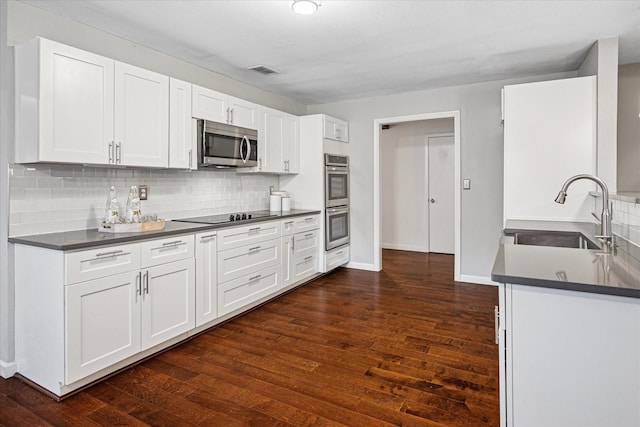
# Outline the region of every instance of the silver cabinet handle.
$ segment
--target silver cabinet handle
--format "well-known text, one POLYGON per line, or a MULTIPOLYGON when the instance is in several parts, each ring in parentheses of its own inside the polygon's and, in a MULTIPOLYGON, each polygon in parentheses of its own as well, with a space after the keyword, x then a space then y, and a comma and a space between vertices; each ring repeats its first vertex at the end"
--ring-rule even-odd
POLYGON ((254 247, 248 249, 249 252, 253 252, 258 250, 261 249, 261 246, 258 246, 254 247))
POLYGON ((304 237, 306 238, 311 237, 315 235, 315 233, 307 233, 309 234, 305 234, 304 237))
POLYGON ((287 225, 290 225, 294 223, 294 221, 288 221, 283 224, 287 225))
POLYGON ((166 242, 162 244, 164 248, 165 247, 172 246, 177 246, 186 244, 186 242, 179 240, 175 240, 177 241, 166 242))
POLYGON ((309 221, 313 221, 314 219, 314 217, 308 217, 307 219, 306 217, 304 221, 308 222, 309 221))
POLYGON ((227 107, 226 112, 227 117, 226 119, 227 123, 231 123, 230 118, 230 109, 228 108, 227 107))
POLYGON ((111 141, 108 146, 109 148, 109 162, 110 164, 113 163, 114 156, 113 153, 114 147, 114 143, 115 142, 111 141))
POLYGON ((340 255, 344 253, 344 251, 340 251, 336 253, 336 255, 340 255))
POLYGON ((205 239, 215 238, 216 236, 216 234, 213 234, 209 235, 201 236, 201 240, 207 240, 205 239))
POLYGON ((143 278, 144 280, 144 294, 148 295, 149 293, 149 274, 147 270, 144 274, 143 278))
POLYGON ((494 316, 495 336, 495 343, 499 345, 500 338, 499 325, 500 319, 500 315, 498 306, 494 306, 494 316))
POLYGON ((255 227, 248 230, 249 233, 253 233, 257 232, 261 230, 261 227, 255 227))
POLYGON ((192 167, 192 156, 193 150, 191 149, 190 148, 188 156, 189 158, 189 169, 193 168, 192 167))
POLYGON ((258 275, 253 277, 252 277, 247 280, 250 282, 252 282, 257 280, 261 278, 262 276, 263 275, 258 275))
POLYGON ((258 170, 262 170, 262 159, 261 156, 258 160, 258 170))
POLYGON ((121 144, 119 141, 117 144, 116 142, 115 153, 115 160, 116 164, 121 164, 121 144))
POLYGON ((138 297, 142 295, 142 286, 141 282, 142 282, 141 272, 138 272, 137 276, 136 274, 136 282, 135 299, 137 303, 138 297))
POLYGON ((293 236, 291 237, 292 245, 292 254, 295 250, 295 236, 293 236))
POLYGON ((308 256, 304 258, 304 261, 307 261, 312 259, 313 258, 315 257, 312 255, 310 256, 308 256))
POLYGON ((130 253, 124 253, 123 250, 116 250, 114 251, 99 253, 95 254, 96 258, 100 258, 109 256, 110 257, 114 257, 118 255, 125 255, 130 253))
POLYGON ((230 123, 233 124, 234 120, 234 119, 233 115, 234 111, 232 107, 230 110, 230 123))

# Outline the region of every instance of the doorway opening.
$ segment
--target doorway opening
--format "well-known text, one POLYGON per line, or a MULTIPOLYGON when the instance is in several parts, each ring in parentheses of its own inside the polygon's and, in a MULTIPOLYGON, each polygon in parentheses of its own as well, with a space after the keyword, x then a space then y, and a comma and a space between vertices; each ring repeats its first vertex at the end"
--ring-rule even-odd
MULTIPOLYGON (((401 213, 401 220, 395 221, 399 233, 407 235, 413 231, 417 231, 405 246, 396 248, 425 252, 454 253, 454 280, 460 280, 460 115, 458 110, 448 112, 430 113, 384 118, 374 120, 374 268, 381 271, 382 248, 383 244, 382 235, 383 226, 388 226, 388 222, 382 223, 383 218, 401 213), (384 198, 382 180, 390 177, 383 177, 382 158, 386 165, 389 159, 389 147, 380 147, 385 138, 382 132, 389 132, 394 126, 420 129, 419 124, 427 124, 427 128, 438 129, 436 123, 449 122, 446 132, 434 132, 402 137, 399 150, 394 157, 396 170, 402 171, 399 178, 402 182, 394 184, 402 193, 400 198, 409 201, 413 195, 417 200, 412 201, 411 212, 402 213, 403 206, 389 206, 388 201, 384 198), (430 172, 437 174, 447 174, 452 183, 445 183, 439 188, 428 188, 428 182, 438 183, 442 180, 427 176, 430 172), (441 241, 452 241, 453 248, 431 240, 430 235, 441 241), (451 221, 452 230, 437 226, 444 221, 451 221), (437 210, 444 204, 453 205, 451 210, 437 210), (429 159, 429 143, 433 146, 432 155, 437 157, 429 159), (429 234, 429 224, 437 225, 429 234), (412 162, 412 165, 407 164, 402 168, 402 162, 412 162), (442 159, 448 155, 452 157, 446 161, 442 159), (440 190, 440 195, 433 197, 440 190), (453 124, 451 133, 451 119, 453 124), (431 222, 428 217, 431 213, 431 222), (429 121, 433 126, 429 127, 429 121), (414 218, 406 221, 410 217, 414 218)), ((387 240, 383 246, 393 248, 387 240)), ((384 190, 387 194, 389 190, 387 185, 384 190)), ((387 232, 384 237, 389 240, 387 232)))

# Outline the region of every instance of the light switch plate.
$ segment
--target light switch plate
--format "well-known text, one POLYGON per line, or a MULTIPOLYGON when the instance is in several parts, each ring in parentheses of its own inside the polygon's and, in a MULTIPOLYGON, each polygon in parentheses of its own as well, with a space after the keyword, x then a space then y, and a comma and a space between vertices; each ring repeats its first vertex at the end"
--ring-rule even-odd
POLYGON ((139 199, 142 200, 147 200, 148 198, 148 186, 146 185, 140 185, 138 186, 139 192, 139 199))
POLYGON ((471 188, 471 184, 470 179, 463 179, 463 189, 465 190, 469 190, 471 188))

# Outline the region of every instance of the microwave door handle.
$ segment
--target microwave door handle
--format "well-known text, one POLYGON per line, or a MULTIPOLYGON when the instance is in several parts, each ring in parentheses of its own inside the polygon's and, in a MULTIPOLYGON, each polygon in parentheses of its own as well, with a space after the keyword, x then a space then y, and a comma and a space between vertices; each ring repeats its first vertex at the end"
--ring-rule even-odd
POLYGON ((248 138, 245 136, 244 135, 242 140, 241 147, 241 157, 244 163, 245 163, 249 160, 251 151, 251 145, 248 138), (242 145, 245 144, 246 144, 247 150, 246 158, 244 157, 242 157, 242 145))

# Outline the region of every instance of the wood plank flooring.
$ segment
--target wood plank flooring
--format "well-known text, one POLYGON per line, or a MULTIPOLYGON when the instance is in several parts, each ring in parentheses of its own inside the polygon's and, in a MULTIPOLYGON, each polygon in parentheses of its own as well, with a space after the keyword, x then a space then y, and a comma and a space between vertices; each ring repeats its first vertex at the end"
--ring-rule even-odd
POLYGON ((340 269, 115 376, 58 403, 14 378, 0 381, 0 426, 111 426, 115 425, 190 426, 490 426, 499 426, 498 351, 494 343, 493 308, 497 303, 497 287, 453 282, 453 256, 384 250, 383 271, 378 273, 346 269, 340 269))

